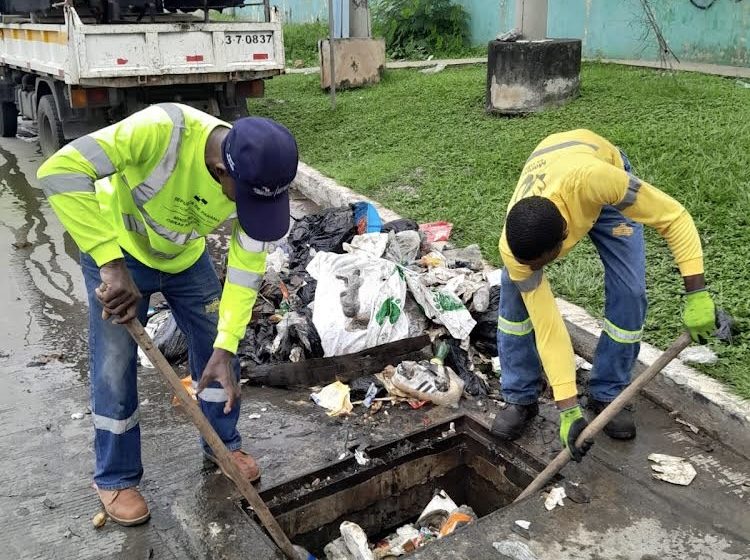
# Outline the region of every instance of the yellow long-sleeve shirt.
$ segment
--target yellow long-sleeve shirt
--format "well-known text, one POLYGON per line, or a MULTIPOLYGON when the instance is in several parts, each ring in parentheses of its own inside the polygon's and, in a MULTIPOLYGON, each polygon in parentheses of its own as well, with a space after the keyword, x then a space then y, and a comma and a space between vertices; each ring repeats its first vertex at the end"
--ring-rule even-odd
MULTIPOLYGON (((666 240, 684 277, 703 273, 703 261, 700 239, 692 218, 683 206, 667 194, 626 172, 618 148, 602 137, 588 130, 574 130, 549 136, 538 145, 525 164, 513 196, 508 206, 508 212, 518 200, 528 196, 543 196, 554 203, 568 223, 568 234, 558 258, 565 256, 589 231, 597 220, 603 206, 612 205, 633 220, 655 228, 666 240)), ((570 338, 558 309, 549 283, 542 271, 534 271, 516 260, 508 245, 504 227, 499 244, 501 257, 511 279, 519 288, 534 329, 537 347, 545 371, 553 390, 555 401, 576 396, 575 361, 570 338)))

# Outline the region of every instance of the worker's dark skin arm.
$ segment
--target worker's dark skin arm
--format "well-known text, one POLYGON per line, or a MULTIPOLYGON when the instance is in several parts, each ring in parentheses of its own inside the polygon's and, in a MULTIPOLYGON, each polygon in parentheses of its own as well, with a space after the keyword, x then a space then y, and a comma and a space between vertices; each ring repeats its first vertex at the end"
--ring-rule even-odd
POLYGON ((227 415, 241 398, 241 391, 240 386, 235 377, 232 362, 235 355, 226 350, 219 348, 214 348, 213 352, 203 372, 195 393, 199 394, 213 382, 218 382, 226 392, 227 396, 227 400, 223 412, 227 415))
MULTIPOLYGON (((234 354, 222 348, 214 348, 212 354, 203 371, 196 391, 198 395, 204 389, 209 387, 211 383, 218 382, 227 393, 227 400, 223 411, 227 415, 241 398, 241 391, 240 386, 235 376, 232 364, 234 354)), ((229 129, 222 127, 217 127, 210 135, 205 148, 205 161, 210 174, 221 186, 223 194, 232 201, 236 201, 236 185, 224 165, 221 147, 229 129)))
POLYGON ((103 283, 96 290, 96 295, 103 308, 103 319, 108 319, 111 315, 115 324, 123 324, 136 317, 138 303, 142 297, 126 266, 124 259, 116 259, 106 263, 100 267, 100 276, 103 283))
POLYGON ((703 289, 705 288, 705 281, 704 274, 696 274, 698 275, 687 276, 683 277, 684 284, 686 293, 687 293, 703 289))
POLYGON ((568 408, 572 407, 578 404, 578 399, 574 396, 564 400, 556 401, 556 405, 559 410, 564 410, 568 408))

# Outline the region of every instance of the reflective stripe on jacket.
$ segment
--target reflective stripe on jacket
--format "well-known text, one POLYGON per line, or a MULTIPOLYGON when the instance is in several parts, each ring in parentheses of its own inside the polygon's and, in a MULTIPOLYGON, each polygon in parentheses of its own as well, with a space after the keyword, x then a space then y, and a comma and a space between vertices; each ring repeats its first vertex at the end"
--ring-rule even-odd
MULTIPOLYGON (((99 266, 123 256, 123 249, 146 265, 167 273, 178 273, 192 266, 205 250, 205 236, 237 212, 235 204, 222 193, 221 185, 210 175, 205 162, 205 147, 210 134, 216 127, 230 125, 189 106, 166 103, 149 107, 115 124, 73 141, 48 159, 40 168, 37 175, 51 206, 82 251, 90 254, 99 266)), ((265 245, 246 236, 235 220, 229 247, 227 277, 219 308, 218 335, 214 346, 235 352, 239 341, 244 335, 265 269, 265 245)))

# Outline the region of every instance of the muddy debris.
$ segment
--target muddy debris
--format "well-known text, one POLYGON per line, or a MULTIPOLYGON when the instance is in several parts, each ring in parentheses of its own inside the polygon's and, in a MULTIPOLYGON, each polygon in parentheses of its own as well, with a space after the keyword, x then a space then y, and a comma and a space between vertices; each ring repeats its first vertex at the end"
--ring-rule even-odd
POLYGON ((565 488, 561 487, 554 487, 546 494, 544 506, 550 512, 558 506, 564 506, 564 499, 566 496, 565 488))
POLYGON ((512 531, 527 539, 531 538, 530 537, 530 528, 531 522, 524 520, 516 520, 511 527, 512 531))
POLYGON ((443 489, 438 489, 414 523, 405 523, 383 538, 376 538, 371 544, 365 531, 354 522, 344 521, 340 526, 340 536, 326 545, 324 551, 327 560, 359 560, 396 557, 408 554, 432 542, 449 535, 463 527, 474 523, 478 517, 472 508, 466 505, 458 506, 443 489))
POLYGON ((500 554, 499 558, 503 560, 538 560, 538 558, 525 543, 517 541, 505 540, 506 541, 494 542, 492 546, 500 554))
POLYGON ((93 527, 97 529, 103 527, 107 521, 107 517, 106 513, 102 512, 98 512, 92 519, 92 523, 93 527))
POLYGON ((677 485, 687 486, 693 481, 697 474, 697 472, 691 463, 681 457, 672 456, 663 454, 654 453, 648 456, 648 460, 652 462, 651 468, 653 471, 652 476, 657 479, 677 485))
POLYGON ((41 355, 26 364, 27 367, 40 367, 48 364, 51 362, 61 362, 65 359, 65 355, 61 353, 53 353, 41 355))
POLYGON ((572 502, 580 504, 590 503, 591 499, 591 494, 589 489, 585 486, 579 483, 571 481, 566 481, 563 486, 566 495, 572 502))
POLYGON ((45 498, 42 503, 47 508, 51 510, 56 509, 60 505, 49 498, 45 498))
MULTIPOLYGON (((266 273, 246 336, 241 342, 238 352, 243 368, 251 382, 281 386, 326 384, 337 379, 310 379, 311 373, 289 369, 273 372, 267 369, 274 364, 288 365, 309 360, 347 356, 396 341, 416 338, 430 328, 430 322, 442 329, 441 338, 450 341, 451 336, 461 338, 451 342, 450 364, 471 395, 486 395, 488 391, 486 375, 492 375, 491 355, 495 344, 498 291, 490 286, 478 246, 458 248, 445 244, 450 235, 451 225, 443 222, 419 226, 408 219, 383 225, 374 207, 368 203, 357 203, 305 216, 296 222, 288 237, 269 250, 266 273), (476 339, 487 339, 482 349, 470 347, 477 322, 472 313, 488 317, 479 331, 488 331, 476 339), (424 261, 425 255, 435 255, 435 260, 424 261)), ((383 394, 379 385, 375 397, 366 390, 374 391, 369 383, 352 400, 363 400, 366 409, 383 394)))

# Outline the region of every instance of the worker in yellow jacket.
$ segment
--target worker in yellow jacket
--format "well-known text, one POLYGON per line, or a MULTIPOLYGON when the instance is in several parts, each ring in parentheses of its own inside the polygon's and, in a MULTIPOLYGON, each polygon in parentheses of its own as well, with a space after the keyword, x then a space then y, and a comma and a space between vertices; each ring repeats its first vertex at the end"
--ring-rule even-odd
MULTIPOLYGON (((230 451, 242 474, 252 481, 261 475, 255 460, 241 449, 241 438, 236 426, 240 408, 238 342, 243 338, 265 270, 265 243, 284 237, 290 225, 288 187, 297 172, 298 154, 295 140, 288 130, 272 120, 251 117, 238 120, 233 126, 193 108, 171 103, 152 106, 108 127, 73 141, 48 159, 38 171, 38 178, 54 210, 81 250, 81 264, 88 294, 91 400, 96 459, 94 479, 100 499, 110 517, 121 525, 136 525, 149 519, 149 508, 137 489, 142 473, 136 369, 136 346, 122 323, 136 317, 145 324, 149 297, 161 291, 188 343, 190 371, 201 408, 230 451), (229 218, 235 218, 229 246, 227 272, 223 290, 206 250, 205 236, 229 218)), ((202 442, 205 457, 215 462, 208 445, 202 442)))
MULTIPOLYGON (((634 175, 627 156, 603 137, 585 129, 550 135, 539 144, 528 159, 510 203, 499 247, 504 265, 498 321, 498 349, 501 363, 503 396, 507 406, 496 416, 492 432, 505 439, 519 438, 525 425, 538 413, 537 399, 543 369, 549 382, 561 416, 560 441, 577 461, 587 451, 590 441, 580 449, 573 444, 587 423, 579 406, 574 355, 568 333, 543 270, 545 265, 566 255, 586 234, 592 240, 604 265, 606 302, 604 328, 596 350, 589 386, 589 404, 596 415, 629 384, 632 368, 638 355, 647 308, 643 224, 653 226, 666 239, 683 277, 685 289, 683 321, 695 341, 709 338, 715 330, 715 306, 705 286, 701 241, 690 214, 677 201, 634 175)), ((603 431, 615 439, 632 439, 636 433, 632 408, 626 408, 608 423, 603 431)))

